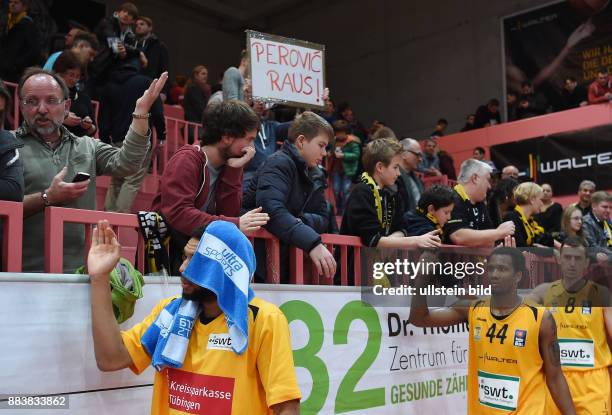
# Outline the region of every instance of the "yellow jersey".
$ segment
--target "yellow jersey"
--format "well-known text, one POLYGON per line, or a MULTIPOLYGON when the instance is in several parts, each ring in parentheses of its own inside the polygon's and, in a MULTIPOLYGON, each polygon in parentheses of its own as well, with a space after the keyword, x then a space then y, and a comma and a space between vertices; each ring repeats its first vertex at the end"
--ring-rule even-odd
POLYGON ((468 382, 468 415, 510 414, 537 415, 545 414, 547 388, 543 368, 543 362, 539 348, 539 335, 544 313, 544 308, 538 308, 536 304, 525 300, 509 315, 502 318, 491 315, 489 299, 475 301, 470 308, 468 317, 470 334, 469 341, 468 382))
MULTIPOLYGON (((241 356, 232 351, 224 313, 206 324, 197 319, 194 323, 183 365, 180 369, 167 368, 155 373, 151 414, 212 414, 216 415, 257 414, 273 414, 269 407, 275 404, 300 398, 293 361, 288 323, 284 315, 277 306, 255 297, 249 304, 248 348, 241 356)), ((143 321, 127 331, 121 333, 123 341, 132 359, 132 371, 138 375, 151 364, 151 358, 141 344, 140 339, 149 326, 154 323, 158 315, 175 296, 161 301, 143 321)))
POLYGON ((599 369, 610 366, 612 362, 612 356, 607 342, 604 315, 604 308, 607 304, 603 287, 591 281, 587 281, 583 287, 576 292, 568 292, 564 287, 561 280, 552 282, 544 297, 544 304, 556 320, 562 367, 564 371, 573 371, 599 369))

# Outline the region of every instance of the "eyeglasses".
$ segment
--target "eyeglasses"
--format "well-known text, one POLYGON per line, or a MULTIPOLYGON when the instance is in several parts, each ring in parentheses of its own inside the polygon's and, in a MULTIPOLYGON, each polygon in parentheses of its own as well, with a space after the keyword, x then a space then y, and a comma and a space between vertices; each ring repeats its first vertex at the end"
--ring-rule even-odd
POLYGON ((423 157, 423 153, 419 152, 417 152, 410 150, 405 150, 405 151, 410 153, 414 155, 419 158, 422 158, 423 157))
POLYGON ((46 105, 51 107, 59 105, 65 102, 64 98, 49 97, 43 100, 39 100, 39 98, 31 97, 21 100, 21 104, 25 107, 30 108, 38 108, 43 101, 46 105))

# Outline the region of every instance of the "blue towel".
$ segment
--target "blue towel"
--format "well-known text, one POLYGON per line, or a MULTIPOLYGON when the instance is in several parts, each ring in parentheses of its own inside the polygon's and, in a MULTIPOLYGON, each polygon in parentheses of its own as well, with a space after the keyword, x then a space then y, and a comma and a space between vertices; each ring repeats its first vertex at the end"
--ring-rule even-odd
POLYGON ((153 366, 160 372, 166 366, 178 368, 182 367, 191 333, 195 320, 199 313, 199 305, 196 301, 185 300, 181 298, 176 298, 169 303, 160 313, 155 322, 146 330, 141 339, 141 343, 151 357, 153 366))
POLYGON ((243 354, 248 345, 248 304, 255 295, 249 286, 256 267, 256 261, 252 245, 243 233, 232 223, 224 221, 215 221, 208 225, 199 243, 195 253, 184 272, 183 276, 194 284, 211 290, 216 294, 219 306, 225 315, 233 350, 238 354, 243 354))
MULTIPOLYGON (((243 354, 248 345, 248 304, 255 295, 249 286, 256 267, 255 255, 251 244, 242 232, 232 223, 223 221, 214 221, 207 227, 183 276, 194 284, 212 291, 217 295, 217 301, 225 316, 234 353, 243 354)), ((165 366, 181 368, 188 346, 189 340, 194 323, 200 311, 199 303, 181 298, 175 298, 160 313, 155 322, 146 330, 141 339, 141 343, 152 358, 152 365, 160 372, 165 366)))

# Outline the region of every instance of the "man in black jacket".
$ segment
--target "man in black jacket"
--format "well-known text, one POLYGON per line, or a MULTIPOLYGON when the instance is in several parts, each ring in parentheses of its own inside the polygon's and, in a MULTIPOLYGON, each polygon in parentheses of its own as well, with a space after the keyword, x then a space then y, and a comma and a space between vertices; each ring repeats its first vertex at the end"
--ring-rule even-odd
MULTIPOLYGON (((143 52, 147 60, 147 66, 142 68, 141 72, 149 77, 153 79, 160 77, 162 73, 168 71, 169 59, 167 46, 153 32, 153 21, 149 17, 141 16, 136 20, 135 27, 136 42, 135 46, 143 52)), ((171 83, 167 83, 164 90, 164 95, 166 95, 171 83)), ((165 101, 165 99, 162 95, 162 100, 165 101)))
MULTIPOLYGON (((20 202, 23 200, 24 192, 24 183, 23 168, 20 157, 19 148, 24 146, 22 141, 17 139, 14 135, 6 131, 0 129, 0 200, 20 202)), ((0 257, 0 271, 3 270, 2 266, 4 253, 2 244, 3 232, 3 220, 0 219, 0 252, 3 253, 0 257)))
MULTIPOLYGON (((323 118, 307 110, 296 118, 289 129, 287 140, 280 150, 270 156, 252 178, 243 200, 243 209, 249 211, 261 205, 263 213, 268 213, 270 219, 265 228, 282 241, 280 257, 281 269, 280 281, 286 284, 289 280, 289 246, 296 246, 308 254, 319 274, 327 278, 333 277, 336 270, 336 263, 333 256, 321 242, 320 233, 324 233, 328 227, 328 219, 323 187, 319 180, 313 180, 322 161, 326 154, 326 147, 333 136, 333 129, 323 118)), ((265 281, 266 255, 260 240, 256 245, 257 264, 256 281, 265 281)))
POLYGON ((18 82, 22 72, 28 67, 40 64, 41 55, 38 29, 31 17, 27 15, 28 9, 28 0, 9 0, 8 5, 9 14, 6 26, 0 35, 0 78, 12 82, 18 82))

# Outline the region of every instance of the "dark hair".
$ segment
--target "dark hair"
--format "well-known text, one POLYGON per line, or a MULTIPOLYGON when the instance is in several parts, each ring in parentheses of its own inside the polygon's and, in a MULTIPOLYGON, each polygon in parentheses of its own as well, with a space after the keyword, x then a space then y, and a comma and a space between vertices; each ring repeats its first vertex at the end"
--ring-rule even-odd
POLYGON ((30 77, 38 75, 45 75, 49 76, 55 80, 59 85, 64 99, 69 99, 69 90, 64 81, 59 75, 53 72, 43 69, 39 67, 30 67, 25 70, 19 82, 17 91, 19 100, 23 98, 22 91, 24 84, 30 77))
POLYGON ((569 81, 574 83, 577 82, 576 78, 572 76, 566 76, 565 79, 565 81, 569 80, 569 81))
POLYGON ((137 6, 134 3, 128 2, 121 4, 119 8, 118 7, 118 11, 124 11, 131 15, 133 19, 137 19, 139 14, 137 6))
POLYGON ((362 159, 364 169, 368 174, 373 175, 377 163, 382 162, 385 167, 389 165, 393 157, 402 153, 403 149, 400 143, 395 138, 381 138, 369 142, 365 147, 362 159))
POLYGON ((218 143, 224 135, 234 138, 243 137, 247 131, 253 130, 257 130, 259 126, 259 118, 251 108, 246 103, 236 100, 228 100, 208 106, 205 110, 203 116, 203 135, 201 141, 202 145, 209 145, 218 143))
POLYGON ((602 66, 598 71, 598 73, 604 74, 608 74, 608 68, 606 66, 602 66))
POLYGON ((484 148, 479 146, 479 147, 474 148, 474 151, 477 151, 482 154, 485 154, 486 152, 484 148))
POLYGON ((512 247, 504 247, 506 246, 497 248, 489 255, 488 259, 490 259, 496 255, 501 255, 510 256, 512 261, 513 267, 514 272, 521 272, 523 277, 528 276, 528 272, 524 255, 519 249, 512 247))
POLYGON ((574 248, 578 248, 583 247, 585 250, 585 256, 586 254, 586 250, 588 247, 588 243, 581 236, 575 235, 568 235, 562 243, 560 248, 560 252, 562 252, 565 246, 569 246, 574 248))
POLYGON ((434 209, 437 210, 441 208, 446 207, 454 203, 454 191, 448 187, 443 185, 436 184, 430 187, 422 193, 417 205, 420 209, 426 212, 429 205, 433 205, 434 209))
POLYGON ((499 106, 500 104, 499 100, 498 100, 494 98, 493 98, 489 100, 488 104, 491 105, 499 106))
POLYGON ((240 57, 241 62, 242 60, 247 58, 248 57, 248 53, 247 49, 243 49, 242 51, 241 49, 240 57))
POLYGON ((448 125, 448 121, 446 119, 442 118, 440 118, 437 122, 437 124, 443 124, 448 125))
POLYGON ((521 84, 521 88, 526 87, 526 86, 531 87, 532 85, 532 83, 528 81, 523 81, 521 84))
POLYGON ((310 111, 306 111, 295 118, 288 130, 288 141, 294 143, 300 135, 303 135, 308 142, 318 135, 322 133, 327 135, 330 141, 333 139, 334 133, 332 128, 326 120, 320 116, 310 111))
POLYGON ((339 116, 340 115, 347 109, 351 109, 351 105, 347 101, 343 101, 336 106, 336 112, 339 116))
POLYGON ((153 22, 151 18, 143 16, 139 16, 137 20, 141 20, 145 22, 149 27, 153 28, 153 22))
POLYGON ((69 50, 64 50, 54 63, 53 67, 53 71, 58 74, 62 74, 69 70, 76 69, 82 70, 82 65, 79 59, 75 53, 69 50))
POLYGON ((379 129, 373 134, 372 139, 373 140, 381 138, 392 138, 396 139, 397 137, 395 133, 391 128, 384 126, 379 129))
POLYGON ((88 43, 91 47, 95 51, 99 50, 99 43, 97 37, 93 34, 89 32, 83 31, 79 31, 74 37, 72 45, 75 46, 80 42, 84 42, 88 43))
POLYGON ((89 31, 89 28, 83 24, 75 20, 68 20, 67 24, 70 29, 78 29, 84 31, 89 31))
POLYGON ((347 121, 343 120, 338 120, 333 123, 333 126, 334 132, 344 132, 348 133, 350 130, 350 126, 347 121))

